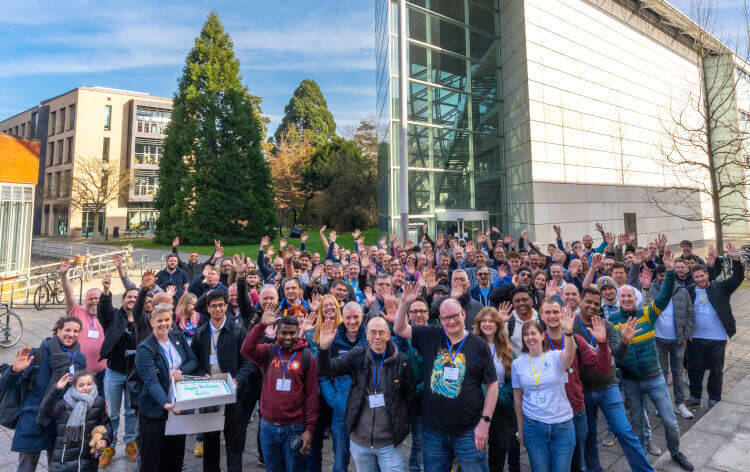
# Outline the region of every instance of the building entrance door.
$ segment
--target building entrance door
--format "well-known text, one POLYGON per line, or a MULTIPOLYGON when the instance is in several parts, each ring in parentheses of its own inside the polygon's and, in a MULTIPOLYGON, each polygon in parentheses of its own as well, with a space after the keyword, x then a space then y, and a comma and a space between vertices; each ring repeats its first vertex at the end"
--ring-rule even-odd
POLYGON ((449 210, 439 211, 436 211, 436 221, 437 231, 445 233, 448 238, 455 237, 466 240, 473 240, 479 232, 484 232, 489 223, 489 212, 485 211, 465 210, 449 210))

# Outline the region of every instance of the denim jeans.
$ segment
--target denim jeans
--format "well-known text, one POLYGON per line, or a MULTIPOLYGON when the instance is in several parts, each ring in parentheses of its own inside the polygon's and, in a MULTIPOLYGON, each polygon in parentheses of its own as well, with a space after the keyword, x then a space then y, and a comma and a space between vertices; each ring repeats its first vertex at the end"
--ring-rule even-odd
POLYGON ((350 440, 350 450, 355 462, 357 472, 405 472, 405 466, 403 458, 399 450, 395 449, 393 445, 377 449, 372 449, 358 445, 350 440))
POLYGON ((675 455, 679 453, 679 443, 680 435, 677 421, 669 393, 668 387, 662 375, 642 380, 623 379, 622 386, 629 412, 630 421, 634 431, 638 437, 645 451, 646 441, 643 431, 644 397, 649 397, 655 406, 664 426, 667 446, 671 454, 675 455))
POLYGON ((301 454, 302 466, 303 472, 322 472, 322 451, 325 429, 331 426, 333 412, 322 395, 319 395, 319 410, 318 419, 312 434, 310 451, 306 454, 301 454))
POLYGON ((586 468, 587 472, 602 472, 598 451, 597 422, 598 410, 602 411, 610 431, 616 436, 630 467, 633 472, 654 472, 648 462, 645 451, 627 419, 621 393, 618 384, 612 384, 596 392, 584 390, 584 396, 588 429, 584 450, 586 468))
POLYGON ((694 401, 700 402, 702 394, 702 388, 705 371, 709 369, 709 374, 707 384, 707 391, 709 398, 709 403, 713 405, 721 400, 723 379, 723 370, 725 359, 726 341, 699 339, 694 339, 689 343, 688 352, 687 370, 690 382, 690 395, 694 401))
POLYGON ((304 424, 286 425, 276 425, 261 418, 260 427, 260 433, 262 442, 263 454, 267 472, 299 472, 303 470, 302 459, 298 451, 291 448, 291 441, 293 437, 302 435, 305 430, 304 424))
POLYGON ((350 461, 349 432, 342 417, 340 421, 337 421, 337 416, 335 411, 334 416, 331 426, 332 438, 334 455, 333 472, 346 472, 348 469, 350 461))
POLYGON ((437 432, 422 424, 422 430, 424 465, 425 472, 450 472, 453 458, 457 459, 462 472, 488 472, 488 466, 486 450, 480 451, 476 449, 473 429, 458 435, 450 435, 437 432))
POLYGON ((110 445, 113 449, 117 445, 118 430, 120 419, 120 413, 124 398, 124 409, 125 431, 123 439, 125 444, 135 441, 137 433, 137 418, 134 410, 130 404, 130 399, 125 387, 126 375, 107 368, 104 379, 104 386, 105 398, 108 404, 108 414, 110 418, 113 439, 110 445))
POLYGON ((683 363, 686 348, 684 340, 680 345, 676 340, 669 340, 656 338, 656 343, 658 351, 660 365, 666 379, 670 371, 672 378, 675 404, 679 405, 687 399, 687 388, 683 363))
POLYGON ((409 461, 409 472, 418 472, 422 471, 424 467, 423 460, 422 433, 422 425, 419 416, 413 416, 411 422, 411 438, 412 436, 409 461))
POLYGON ((585 443, 588 430, 588 426, 585 409, 584 411, 578 413, 574 413, 573 421, 575 432, 575 445, 571 469, 572 472, 580 472, 585 470, 585 456, 584 458, 585 443))
POLYGON ((569 472, 575 445, 575 427, 572 419, 562 423, 549 424, 524 417, 523 424, 523 437, 530 463, 531 471, 536 472, 569 472))

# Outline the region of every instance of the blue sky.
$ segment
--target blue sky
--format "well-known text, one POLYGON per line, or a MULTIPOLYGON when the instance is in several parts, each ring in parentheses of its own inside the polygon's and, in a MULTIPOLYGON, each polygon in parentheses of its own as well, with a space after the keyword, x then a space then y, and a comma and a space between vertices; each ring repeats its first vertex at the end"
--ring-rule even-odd
MULTIPOLYGON (((81 85, 95 85, 142 91, 163 96, 172 96, 186 56, 209 11, 215 8, 234 41, 235 50, 241 61, 244 80, 251 92, 263 98, 263 111, 272 120, 268 131, 273 132, 293 91, 302 79, 312 78, 320 84, 340 129, 353 124, 372 113, 375 107, 374 0, 253 0, 231 1, 108 1, 68 0, 62 1, 0 0, 0 42, 3 46, 0 56, 0 120, 46 99, 81 85)), ((743 0, 719 0, 719 28, 726 32, 737 32, 743 27, 740 11, 743 0)), ((674 5, 689 14, 690 0, 672 0, 674 5)))

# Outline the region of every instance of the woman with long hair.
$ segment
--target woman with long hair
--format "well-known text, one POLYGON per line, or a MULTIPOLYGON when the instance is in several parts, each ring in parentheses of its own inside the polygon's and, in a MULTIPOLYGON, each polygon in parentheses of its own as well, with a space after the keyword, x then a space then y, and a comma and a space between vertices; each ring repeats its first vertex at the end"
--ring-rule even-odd
POLYGON ((498 401, 489 427, 488 444, 488 459, 490 472, 500 472, 504 470, 505 461, 507 455, 509 472, 518 472, 520 468, 520 449, 519 444, 515 436, 517 429, 513 403, 513 391, 510 379, 511 367, 514 357, 508 336, 504 328, 504 323, 497 309, 490 307, 481 309, 474 320, 473 333, 483 338, 488 344, 493 357, 499 385, 498 401))
POLYGON ((192 293, 186 291, 180 298, 175 309, 175 328, 181 332, 189 344, 191 343, 194 331, 198 327, 200 319, 200 315, 195 309, 195 305, 197 301, 197 297, 192 293))

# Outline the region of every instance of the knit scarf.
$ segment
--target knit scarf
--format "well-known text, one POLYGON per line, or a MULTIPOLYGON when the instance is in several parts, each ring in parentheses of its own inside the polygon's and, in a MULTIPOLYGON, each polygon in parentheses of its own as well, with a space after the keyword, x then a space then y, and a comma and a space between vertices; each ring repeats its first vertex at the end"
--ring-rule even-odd
POLYGON ((64 444, 77 444, 82 442, 85 431, 86 412, 93 404, 98 394, 96 385, 94 384, 90 393, 87 394, 79 392, 73 388, 69 388, 63 396, 63 401, 73 409, 67 421, 63 438, 64 444))

